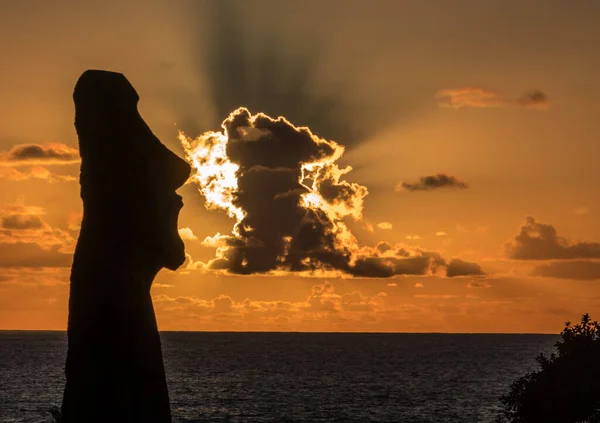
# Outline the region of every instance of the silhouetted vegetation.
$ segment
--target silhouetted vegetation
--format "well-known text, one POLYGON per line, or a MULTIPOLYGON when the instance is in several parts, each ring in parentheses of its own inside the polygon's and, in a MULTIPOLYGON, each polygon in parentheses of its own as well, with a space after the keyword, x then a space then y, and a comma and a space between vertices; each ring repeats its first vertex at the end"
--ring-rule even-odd
POLYGON ((541 368, 520 378, 511 385, 510 392, 502 397, 503 411, 497 422, 516 423, 600 423, 600 322, 592 321, 589 315, 585 314, 578 325, 567 322, 559 340, 555 345, 557 352, 547 356, 541 354, 536 359, 541 368))

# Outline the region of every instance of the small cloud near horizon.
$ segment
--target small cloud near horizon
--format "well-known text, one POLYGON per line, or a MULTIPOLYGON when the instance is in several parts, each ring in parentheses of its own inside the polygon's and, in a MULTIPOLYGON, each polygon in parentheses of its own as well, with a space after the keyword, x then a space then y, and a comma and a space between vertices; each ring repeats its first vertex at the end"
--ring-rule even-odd
POLYGON ((480 87, 462 87, 453 89, 443 89, 438 91, 435 96, 440 107, 452 108, 457 109, 466 107, 475 108, 519 107, 533 109, 544 110, 548 108, 550 104, 549 95, 538 89, 531 90, 524 93, 516 99, 507 97, 496 91, 480 87))

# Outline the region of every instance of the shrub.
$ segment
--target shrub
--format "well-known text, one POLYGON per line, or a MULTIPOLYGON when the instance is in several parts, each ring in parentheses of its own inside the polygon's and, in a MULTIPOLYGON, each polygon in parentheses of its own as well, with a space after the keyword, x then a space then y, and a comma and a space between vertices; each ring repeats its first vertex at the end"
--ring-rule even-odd
POLYGON ((509 393, 501 397, 503 409, 497 422, 517 423, 600 423, 600 324, 596 321, 592 321, 589 315, 584 314, 579 324, 566 323, 560 339, 555 345, 556 352, 548 356, 541 354, 536 359, 540 368, 516 380, 511 386, 509 393))

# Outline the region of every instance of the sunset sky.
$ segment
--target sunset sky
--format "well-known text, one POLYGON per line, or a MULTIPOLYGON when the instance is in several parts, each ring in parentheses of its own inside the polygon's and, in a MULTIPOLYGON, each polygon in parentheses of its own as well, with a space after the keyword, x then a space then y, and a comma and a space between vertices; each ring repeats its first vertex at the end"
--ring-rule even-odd
MULTIPOLYGON (((186 155, 177 134, 180 130, 191 140, 208 131, 221 131, 219 124, 240 106, 310 128, 314 135, 346 147, 338 166, 354 168, 342 178, 368 190, 360 219, 343 219, 370 263, 395 263, 389 274, 339 270, 236 274, 228 268, 215 269, 208 264, 216 257, 215 244, 205 238, 231 233, 234 222, 223 210, 209 210, 194 181, 179 189, 185 204, 178 221, 189 258, 179 271, 160 271, 152 290, 160 330, 455 332, 559 332, 566 320, 577 320, 585 311, 600 319, 600 77, 600 1, 447 0, 217 1, 4 1, 0 3, 0 264, 0 329, 66 329, 70 265, 82 212, 78 181, 79 163, 72 96, 74 84, 84 70, 92 68, 123 72, 139 93, 141 115, 164 144, 182 157, 186 155)), ((253 212, 268 220, 268 205, 253 212)))

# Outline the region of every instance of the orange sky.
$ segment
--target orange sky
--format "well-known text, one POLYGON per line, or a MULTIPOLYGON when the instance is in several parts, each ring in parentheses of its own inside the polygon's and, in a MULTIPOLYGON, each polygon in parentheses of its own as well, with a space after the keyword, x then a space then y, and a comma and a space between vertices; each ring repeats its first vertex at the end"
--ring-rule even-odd
POLYGON ((355 168, 344 179, 367 186, 362 222, 347 221, 361 246, 373 247, 382 241, 414 251, 438 252, 448 264, 453 258, 478 264, 486 275, 448 277, 446 271, 388 278, 222 274, 197 264, 215 258, 215 249, 201 244, 206 237, 231 231, 233 221, 221 211, 207 210, 196 186, 189 184, 179 190, 186 203, 179 220, 191 260, 178 272, 161 271, 152 290, 161 330, 361 331, 436 332, 559 332, 565 320, 576 320, 584 311, 600 317, 600 199, 598 195, 600 143, 600 99, 599 3, 589 0, 574 5, 560 1, 463 1, 458 5, 443 1, 346 1, 285 3, 273 1, 237 2, 165 1, 95 2, 27 3, 13 0, 0 3, 0 94, 0 329, 66 329, 69 266, 78 231, 81 207, 78 182, 77 140, 73 124, 72 89, 79 75, 88 67, 122 71, 139 91, 141 115, 166 146, 184 156, 176 135, 179 129, 194 137, 217 126, 236 106, 247 106, 251 111, 286 116, 293 124, 309 126, 315 134, 347 146, 341 164, 355 168), (422 178, 440 173, 456 178, 443 181, 422 178))

